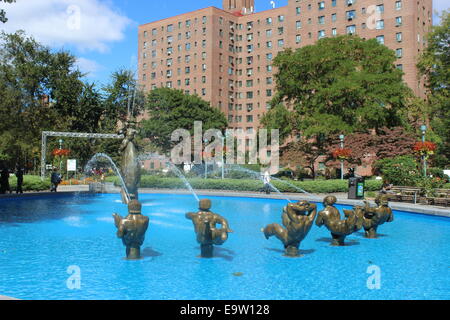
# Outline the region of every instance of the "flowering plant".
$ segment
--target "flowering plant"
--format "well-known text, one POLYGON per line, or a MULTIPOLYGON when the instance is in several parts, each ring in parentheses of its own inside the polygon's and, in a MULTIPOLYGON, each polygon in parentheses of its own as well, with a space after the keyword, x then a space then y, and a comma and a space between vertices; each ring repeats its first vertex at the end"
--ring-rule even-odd
POLYGON ((54 149, 52 153, 54 157, 55 156, 61 156, 59 157, 68 156, 70 154, 70 150, 68 149, 55 149, 55 151, 54 149))
POLYGON ((336 159, 342 160, 346 160, 350 158, 351 156, 352 150, 350 149, 337 149, 333 151, 333 157, 336 159))
POLYGON ((414 146, 413 148, 414 152, 418 153, 421 155, 423 155, 428 156, 433 155, 437 148, 436 144, 428 141, 424 141, 426 142, 417 142, 414 146))

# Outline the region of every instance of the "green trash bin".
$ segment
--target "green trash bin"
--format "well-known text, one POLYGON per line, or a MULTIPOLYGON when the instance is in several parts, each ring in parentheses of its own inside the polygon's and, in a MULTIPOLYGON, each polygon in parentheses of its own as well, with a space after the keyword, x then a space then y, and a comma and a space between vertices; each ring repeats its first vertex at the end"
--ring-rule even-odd
POLYGON ((349 179, 349 188, 348 199, 360 200, 365 198, 365 179, 362 177, 353 177, 349 179))

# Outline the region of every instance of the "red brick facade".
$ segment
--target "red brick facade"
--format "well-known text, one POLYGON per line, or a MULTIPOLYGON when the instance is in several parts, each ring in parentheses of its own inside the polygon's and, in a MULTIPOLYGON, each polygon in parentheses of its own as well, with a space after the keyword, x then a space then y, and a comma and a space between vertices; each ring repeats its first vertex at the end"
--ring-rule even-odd
POLYGON ((275 83, 272 62, 278 52, 288 48, 296 48, 313 43, 320 38, 349 33, 355 33, 364 38, 376 38, 398 54, 397 66, 405 72, 404 79, 419 97, 424 95, 423 81, 418 80, 416 67, 417 57, 426 44, 425 36, 432 26, 432 0, 290 0, 287 6, 255 13, 253 0, 223 0, 224 11, 214 6, 139 26, 139 81, 147 91, 157 87, 169 87, 181 89, 190 94, 197 94, 225 113, 231 127, 253 132, 259 125, 259 119, 270 107, 268 103, 274 94, 275 83))

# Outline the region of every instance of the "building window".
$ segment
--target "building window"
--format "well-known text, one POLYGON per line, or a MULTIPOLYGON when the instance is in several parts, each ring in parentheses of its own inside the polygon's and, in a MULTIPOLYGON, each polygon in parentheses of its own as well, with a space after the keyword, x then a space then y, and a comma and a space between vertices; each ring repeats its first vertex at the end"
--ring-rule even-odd
POLYGON ((396 48, 396 54, 397 58, 402 58, 403 54, 403 52, 402 48, 398 48, 397 50, 396 48))
POLYGON ((301 14, 301 8, 300 7, 296 7, 296 14, 299 15, 301 14))
POLYGON ((325 22, 325 16, 319 16, 318 19, 318 24, 324 24, 325 22))
POLYGON ((325 37, 325 30, 320 30, 318 33, 318 38, 320 39, 325 37))
POLYGON ((396 26, 401 26, 402 24, 402 17, 400 16, 398 17, 396 17, 396 26))
POLYGON ((398 32, 400 33, 396 33, 396 38, 397 42, 402 42, 402 32, 398 32))
POLYGON ((384 6, 382 3, 381 5, 377 5, 376 8, 376 12, 379 13, 384 13, 384 6))
POLYGON ((384 20, 377 20, 376 23, 376 28, 377 30, 381 30, 384 29, 384 20))
POLYGON ((301 22, 302 21, 296 21, 296 29, 300 29, 302 27, 301 22))
POLYGON ((355 34, 356 32, 356 25, 349 25, 351 26, 347 26, 346 29, 347 34, 355 34))
POLYGON ((402 8, 402 1, 396 1, 395 4, 395 9, 397 10, 401 10, 402 8))
POLYGON ((296 41, 297 45, 299 43, 301 43, 301 35, 296 35, 296 41))
POLYGON ((351 11, 347 11, 346 14, 347 20, 354 20, 356 17, 356 11, 354 10, 349 10, 351 11))
POLYGON ((332 7, 335 7, 336 5, 336 0, 332 0, 332 7))
POLYGON ((279 17, 278 15, 278 21, 280 22, 284 22, 285 18, 284 15, 280 15, 279 17))
POLYGON ((325 3, 326 2, 322 1, 318 3, 318 7, 320 11, 321 10, 325 9, 325 3))
POLYGON ((336 36, 337 34, 337 30, 338 29, 334 28, 332 30, 332 36, 336 36))
POLYGON ((384 44, 385 42, 384 35, 379 35, 381 36, 377 36, 376 39, 380 44, 384 44))
POLYGON ((278 42, 278 47, 283 47, 284 45, 284 40, 283 39, 279 39, 278 42))
POLYGON ((332 22, 336 22, 337 18, 337 14, 335 13, 334 12, 331 16, 332 20, 332 22))

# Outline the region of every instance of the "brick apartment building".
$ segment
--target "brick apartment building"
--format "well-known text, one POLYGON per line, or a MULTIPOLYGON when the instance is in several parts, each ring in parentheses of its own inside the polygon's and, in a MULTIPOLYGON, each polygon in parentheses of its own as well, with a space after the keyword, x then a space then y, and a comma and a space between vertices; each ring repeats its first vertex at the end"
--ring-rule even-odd
POLYGON ((190 94, 197 94, 222 111, 227 117, 231 127, 250 134, 258 127, 260 118, 270 107, 269 102, 274 94, 275 82, 272 62, 277 53, 287 48, 296 48, 315 43, 319 38, 351 33, 367 39, 375 38, 396 52, 398 59, 396 63, 405 73, 404 80, 419 97, 424 95, 423 81, 418 80, 416 65, 418 55, 426 45, 426 36, 432 25, 432 0, 290 0, 286 6, 256 13, 254 0, 223 0, 223 9, 211 7, 139 26, 139 75, 140 83, 146 91, 159 87, 168 87, 181 89, 190 94))

